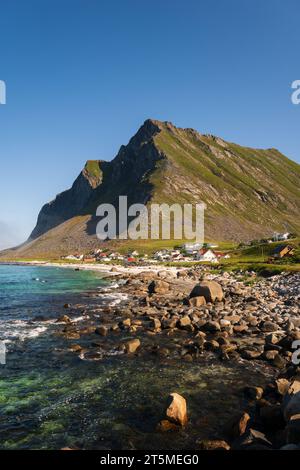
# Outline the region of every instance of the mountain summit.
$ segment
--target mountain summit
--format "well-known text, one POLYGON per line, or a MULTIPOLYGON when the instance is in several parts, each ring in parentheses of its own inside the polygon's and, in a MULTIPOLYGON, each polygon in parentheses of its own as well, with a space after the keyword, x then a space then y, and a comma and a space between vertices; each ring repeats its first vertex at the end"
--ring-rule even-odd
POLYGON ((193 129, 183 129, 175 127, 172 123, 147 119, 126 146, 122 146, 114 159, 110 162, 95 160, 89 160, 71 188, 60 194, 51 202, 44 205, 38 217, 37 224, 27 242, 9 254, 20 257, 31 256, 60 255, 79 250, 84 251, 100 245, 95 233, 96 219, 95 215, 96 207, 102 203, 118 204, 118 196, 128 195, 128 203, 192 203, 203 202, 207 204, 205 234, 207 239, 241 241, 269 235, 275 231, 300 231, 300 165, 290 160, 275 149, 254 149, 227 142, 219 137, 201 134, 193 129))

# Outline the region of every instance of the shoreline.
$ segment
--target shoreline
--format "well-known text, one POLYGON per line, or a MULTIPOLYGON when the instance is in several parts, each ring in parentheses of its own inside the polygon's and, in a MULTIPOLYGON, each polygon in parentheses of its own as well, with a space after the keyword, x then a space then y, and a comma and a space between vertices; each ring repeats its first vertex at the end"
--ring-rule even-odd
MULTIPOLYGON (((98 290, 82 292, 80 305, 67 305, 63 314, 56 321, 57 332, 64 342, 66 349, 83 361, 101 362, 115 355, 116 362, 120 358, 127 363, 146 361, 154 359, 158 367, 169 364, 175 371, 178 366, 196 367, 212 357, 212 367, 227 365, 236 371, 244 365, 249 374, 257 369, 265 371, 265 385, 252 386, 249 375, 249 384, 241 391, 248 403, 243 409, 237 409, 238 417, 233 416, 235 428, 246 413, 251 419, 251 429, 248 424, 240 436, 225 433, 221 428, 214 438, 197 444, 206 448, 244 448, 240 438, 250 439, 252 446, 262 445, 268 448, 281 448, 287 443, 282 441, 278 446, 277 437, 267 428, 266 419, 275 420, 275 428, 282 426, 281 403, 288 387, 297 373, 297 367, 291 363, 291 343, 286 340, 292 336, 299 340, 300 312, 297 300, 299 296, 300 278, 298 274, 281 274, 269 279, 257 279, 251 272, 246 280, 243 274, 216 273, 205 270, 206 282, 216 281, 222 292, 221 298, 209 299, 202 296, 190 297, 191 292, 201 281, 204 271, 200 268, 178 268, 155 265, 146 267, 79 264, 65 264, 37 261, 9 264, 68 268, 94 271, 106 274, 111 278, 118 277, 117 283, 98 290), (252 433, 253 426, 265 435, 266 443, 252 433), (267 407, 271 414, 271 418, 265 418, 263 410, 267 407), (113 302, 117 294, 120 302, 113 302), (286 386, 282 394, 282 380, 286 386)), ((168 419, 159 424, 159 433, 169 432, 168 419)), ((176 425, 174 438, 180 434, 180 426, 176 425)), ((222 416, 221 402, 217 409, 222 416)), ((168 392, 172 391, 171 383, 168 392)))
POLYGON ((16 262, 12 261, 6 262, 1 262, 0 260, 0 265, 29 266, 33 266, 58 267, 101 272, 108 273, 112 276, 128 274, 129 275, 133 274, 133 275, 145 272, 156 274, 161 271, 165 271, 173 274, 191 269, 186 267, 180 267, 166 266, 157 264, 153 265, 135 266, 124 266, 116 264, 114 265, 110 265, 102 263, 93 264, 83 263, 61 263, 46 261, 20 261, 16 262))

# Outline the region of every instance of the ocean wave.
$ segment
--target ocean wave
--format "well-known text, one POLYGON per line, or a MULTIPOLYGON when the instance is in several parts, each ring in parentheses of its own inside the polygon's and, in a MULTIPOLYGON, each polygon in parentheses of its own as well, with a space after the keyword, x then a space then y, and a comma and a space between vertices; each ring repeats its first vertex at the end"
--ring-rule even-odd
POLYGON ((47 330, 50 323, 54 323, 54 320, 50 321, 46 321, 42 324, 38 323, 33 324, 30 322, 23 320, 14 320, 10 321, 0 321, 0 340, 6 343, 11 343, 15 341, 23 341, 27 339, 34 338, 38 337, 47 330), (49 325, 45 325, 46 322, 49 325))

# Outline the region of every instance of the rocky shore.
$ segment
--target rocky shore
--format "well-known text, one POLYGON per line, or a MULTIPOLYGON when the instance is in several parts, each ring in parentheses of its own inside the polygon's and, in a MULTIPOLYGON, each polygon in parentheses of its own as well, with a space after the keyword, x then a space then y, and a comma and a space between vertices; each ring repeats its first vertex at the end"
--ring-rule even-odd
MULTIPOLYGON (((232 363, 243 363, 264 364, 274 379, 264 387, 250 385, 242 390, 247 404, 244 409, 238 411, 213 439, 198 441, 196 447, 202 449, 300 449, 300 370, 297 363, 300 340, 300 274, 283 274, 264 279, 256 277, 255 273, 249 272, 216 274, 212 271, 201 268, 162 270, 148 270, 130 273, 111 268, 110 275, 114 275, 115 284, 101 291, 88 294, 90 299, 95 299, 95 304, 87 309, 84 304, 75 306, 65 305, 66 314, 58 319, 58 334, 67 340, 68 348, 83 360, 96 361, 111 355, 127 355, 132 361, 137 356, 154 355, 162 362, 169 359, 190 362, 197 361, 204 355, 214 355, 218 361, 228 361, 232 363), (75 320, 80 311, 80 321, 75 320), (103 303, 96 305, 99 298, 103 303)), ((187 425, 189 405, 181 395, 175 394, 170 383, 173 403, 166 407, 166 414, 157 425, 157 432, 175 432, 187 425)))

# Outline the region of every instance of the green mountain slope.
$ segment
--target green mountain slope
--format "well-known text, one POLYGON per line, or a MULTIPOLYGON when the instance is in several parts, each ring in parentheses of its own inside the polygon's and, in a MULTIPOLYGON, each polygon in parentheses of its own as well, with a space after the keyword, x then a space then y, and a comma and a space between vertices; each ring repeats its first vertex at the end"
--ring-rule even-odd
POLYGON ((147 120, 126 146, 122 146, 115 159, 110 162, 89 160, 71 188, 57 196, 55 200, 45 205, 40 212, 37 224, 28 241, 20 247, 1 254, 6 257, 24 257, 58 255, 76 251, 86 251, 101 244, 95 234, 97 219, 95 215, 96 208, 100 203, 109 202, 117 205, 119 195, 127 195, 130 203, 191 203, 204 202, 207 206, 205 218, 205 233, 207 239, 241 241, 270 235, 275 231, 283 231, 300 232, 300 166, 287 158, 275 149, 262 150, 243 147, 214 136, 201 134, 192 129, 181 129, 168 122, 147 120))

